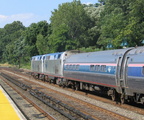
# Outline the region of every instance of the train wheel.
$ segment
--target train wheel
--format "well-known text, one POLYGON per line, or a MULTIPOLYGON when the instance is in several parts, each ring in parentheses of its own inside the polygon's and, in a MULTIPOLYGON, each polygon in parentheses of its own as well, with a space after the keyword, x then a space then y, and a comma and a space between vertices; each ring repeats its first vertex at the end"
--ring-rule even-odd
POLYGON ((116 96, 115 95, 111 95, 112 102, 113 101, 117 100, 116 99, 116 96))
POLYGON ((39 78, 37 74, 35 77, 37 80, 39 78))
POLYGON ((75 85, 73 84, 72 83, 71 87, 74 91, 75 89, 75 85))
POLYGON ((49 80, 48 76, 46 74, 44 78, 47 83, 49 80))
POLYGON ((120 100, 121 104, 124 104, 125 102, 125 95, 122 93, 120 96, 120 100))
POLYGON ((114 90, 113 89, 111 96, 112 101, 115 101, 116 99, 117 92, 114 90))
POLYGON ((75 85, 75 89, 77 92, 80 88, 80 86, 78 82, 76 82, 75 85))

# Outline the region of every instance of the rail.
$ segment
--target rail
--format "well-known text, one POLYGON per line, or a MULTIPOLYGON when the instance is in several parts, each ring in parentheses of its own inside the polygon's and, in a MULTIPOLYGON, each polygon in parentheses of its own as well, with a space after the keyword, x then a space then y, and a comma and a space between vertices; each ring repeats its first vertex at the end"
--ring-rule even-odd
MULTIPOLYGON (((72 120, 79 119, 81 118, 87 120, 96 120, 90 116, 87 115, 78 110, 74 109, 76 108, 71 107, 66 104, 62 103, 62 101, 56 100, 57 99, 50 97, 52 96, 49 96, 42 92, 36 89, 34 89, 29 85, 24 84, 24 83, 17 80, 16 80, 10 76, 7 75, 3 73, 0 74, 0 75, 5 78, 9 81, 12 82, 12 83, 26 91, 29 91, 30 94, 41 101, 45 104, 57 111, 66 117, 72 120)), ((42 108, 38 108, 40 107, 38 106, 26 97, 27 96, 22 95, 24 99, 25 98, 27 100, 42 112, 45 116, 49 116, 47 112, 45 112, 42 108)), ((18 91, 14 88, 14 89, 20 94, 19 91, 18 91)))

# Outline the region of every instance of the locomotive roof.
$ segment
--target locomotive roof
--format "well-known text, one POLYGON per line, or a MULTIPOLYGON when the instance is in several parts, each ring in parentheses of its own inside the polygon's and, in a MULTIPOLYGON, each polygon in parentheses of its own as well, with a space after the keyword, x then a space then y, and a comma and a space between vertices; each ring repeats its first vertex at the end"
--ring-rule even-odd
POLYGON ((53 53, 45 54, 45 56, 51 56, 59 54, 62 54, 64 52, 56 52, 58 53, 53 53))
POLYGON ((71 50, 67 51, 54 53, 50 53, 42 55, 37 55, 32 57, 32 60, 41 60, 44 59, 42 60, 48 59, 53 60, 58 59, 65 56, 68 56, 72 54, 80 53, 80 51, 78 50, 71 50), (63 56, 62 55, 63 53, 63 56))
POLYGON ((131 49, 133 48, 126 48, 124 49, 109 50, 103 51, 92 52, 86 53, 81 53, 72 55, 66 59, 66 62, 88 62, 86 61, 93 62, 114 62, 117 57, 122 56, 126 53, 126 51, 130 50, 131 49))
POLYGON ((51 60, 55 59, 59 59, 62 53, 63 54, 65 52, 59 52, 55 53, 52 53, 43 55, 43 56, 45 60, 47 56, 47 59, 51 59, 51 60))
POLYGON ((35 55, 37 56, 32 56, 32 60, 40 60, 42 56, 43 55, 35 55))

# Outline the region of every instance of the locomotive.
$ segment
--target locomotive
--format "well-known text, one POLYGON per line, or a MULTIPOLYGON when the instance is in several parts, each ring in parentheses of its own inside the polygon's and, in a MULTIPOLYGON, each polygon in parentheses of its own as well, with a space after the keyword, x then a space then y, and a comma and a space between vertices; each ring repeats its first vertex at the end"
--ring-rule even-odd
POLYGON ((61 86, 66 87, 71 86, 73 89, 80 90, 99 91, 106 94, 111 97, 113 101, 119 100, 122 104, 126 101, 133 101, 137 103, 144 103, 144 47, 133 47, 129 48, 112 50, 100 51, 94 52, 82 53, 79 51, 74 51, 74 50, 49 54, 33 56, 31 60, 31 65, 32 75, 36 78, 40 79, 44 81, 52 82, 61 86))

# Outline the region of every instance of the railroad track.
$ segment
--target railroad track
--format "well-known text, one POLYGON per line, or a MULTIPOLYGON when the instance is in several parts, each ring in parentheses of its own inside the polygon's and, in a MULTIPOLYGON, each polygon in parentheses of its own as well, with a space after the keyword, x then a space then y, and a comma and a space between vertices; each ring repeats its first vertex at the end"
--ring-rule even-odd
MULTIPOLYGON (((18 86, 24 90, 27 91, 25 90, 30 89, 30 87, 24 84, 17 81, 17 83, 14 79, 13 81, 11 77, 4 74, 2 74, 0 75, 4 78, 2 78, 7 85, 15 91, 27 101, 39 111, 41 112, 39 113, 42 113, 46 118, 47 116, 48 120, 57 120, 49 114, 49 113, 39 106, 25 95, 16 88, 14 87, 16 86, 14 86, 7 81, 9 81, 18 86)), ((20 107, 18 107, 26 117, 28 119, 26 120, 30 120, 30 118, 25 114, 25 110, 24 112, 20 107)), ((5 91, 7 91, 4 87, 4 86, 2 83, 3 89, 5 89, 5 91)), ((16 101, 15 104, 17 104, 16 101)), ((10 94, 9 95, 10 97, 10 94)), ((14 99, 13 100, 14 102, 14 99)))
MULTIPOLYGON (((96 94, 92 95, 94 94, 87 92, 86 93, 82 91, 75 91, 69 88, 64 88, 68 91, 70 91, 81 95, 86 96, 90 98, 95 99, 101 101, 105 103, 108 103, 116 106, 119 107, 130 110, 137 111, 137 113, 144 115, 144 106, 143 106, 140 104, 121 104, 114 102, 110 99, 104 98, 99 96, 99 94, 95 95, 96 94)), ((21 76, 22 77, 26 79, 24 80, 29 80, 27 79, 31 80, 33 79, 31 75, 30 76, 30 71, 27 70, 26 72, 23 70, 16 69, 16 71, 15 71, 11 68, 12 69, 7 68, 3 68, 8 72, 9 70, 12 74, 14 71, 14 75, 16 72, 16 74, 21 76), (22 73, 24 72, 25 74, 22 73)), ((49 85, 47 82, 40 81, 40 83, 48 84, 49 85)), ((59 85, 51 84, 51 86, 57 87, 59 85)), ((36 79, 35 79, 32 81, 36 81, 36 79)))
MULTIPOLYGON (((32 86, 34 88, 41 88, 39 89, 32 89, 31 92, 31 94, 36 96, 37 98, 43 100, 46 104, 48 100, 49 102, 49 99, 53 99, 55 101, 51 102, 54 105, 52 106, 57 106, 61 107, 56 109, 64 109, 62 110, 67 109, 72 109, 77 113, 81 114, 83 116, 85 116, 85 118, 81 118, 82 119, 131 119, 115 113, 108 110, 102 109, 104 108, 97 107, 91 104, 85 102, 81 100, 73 98, 70 98, 70 96, 62 94, 62 93, 54 91, 55 90, 49 89, 46 87, 41 87, 43 86, 41 83, 41 86, 39 81, 34 81, 30 84, 34 83, 33 84, 35 83, 36 84, 32 86), (63 104, 65 106, 70 106, 67 108, 62 107, 64 108, 62 108, 61 104, 63 104), (73 101, 71 105, 68 103, 71 101, 73 101), (63 100, 63 98, 67 98, 67 100, 63 100), (49 93, 45 91, 47 91, 52 91, 49 93), (85 111, 85 109, 87 106, 87 111, 85 111), (86 106, 85 108, 81 106, 86 106), (54 94, 54 96, 51 95, 54 94), (53 94, 52 92, 53 90, 53 94), (91 114, 90 112, 91 110, 91 114), (97 116, 96 114, 97 112, 97 116), (46 89, 48 90, 45 90, 46 89), (60 97, 61 96, 63 97, 60 97), (61 99, 58 99, 59 98, 61 99), (73 109, 74 108, 76 109, 73 109), (93 112, 94 111, 96 112, 93 112)), ((22 83, 22 86, 24 86, 24 90, 27 86, 29 90, 30 89, 31 89, 31 86, 26 85, 27 84, 22 83)), ((69 111, 69 112, 68 116, 72 115, 72 116, 76 115, 77 116, 76 114, 69 111)), ((28 81, 27 79, 26 81, 28 81)), ((29 82, 31 82, 30 80, 29 82)), ((79 117, 80 118, 80 114, 79 117)), ((72 119, 71 117, 70 119, 72 119)))
MULTIPOLYGON (((56 100, 56 99, 41 92, 37 89, 32 89, 32 87, 21 82, 17 80, 16 80, 10 76, 7 75, 3 73, 1 73, 2 78, 3 77, 17 86, 23 89, 24 90, 28 90, 30 94, 38 99, 47 105, 51 107, 62 114, 63 115, 69 119, 73 120, 78 119, 96 120, 90 116, 88 116, 85 114, 79 111, 72 107, 68 106, 68 105, 61 102, 62 101, 56 100)), ((25 96, 11 85, 6 81, 5 82, 11 87, 19 94, 30 103, 36 107, 34 108, 36 108, 47 117, 51 120, 53 120, 55 119, 51 117, 44 109, 40 107, 32 101, 27 97, 25 96)))

